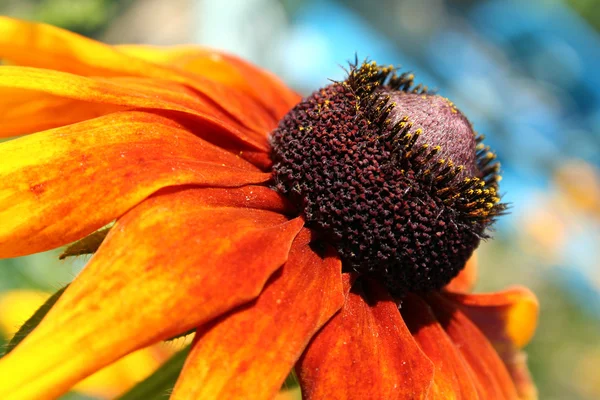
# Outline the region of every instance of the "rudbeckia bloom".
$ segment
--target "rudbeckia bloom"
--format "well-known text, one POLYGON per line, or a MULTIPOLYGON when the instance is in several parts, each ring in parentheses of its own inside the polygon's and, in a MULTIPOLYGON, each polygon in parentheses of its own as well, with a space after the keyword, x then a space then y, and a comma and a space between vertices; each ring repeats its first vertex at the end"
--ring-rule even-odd
POLYGON ((115 221, 88 263, 40 323, 14 350, 0 360, 1 399, 54 399, 86 376, 138 349, 194 329, 197 335, 171 397, 175 399, 273 399, 290 370, 295 369, 305 399, 511 399, 536 397, 521 349, 532 336, 537 318, 537 300, 525 287, 490 294, 470 294, 476 265, 468 261, 490 224, 505 209, 497 196, 498 166, 465 117, 450 101, 413 84, 413 77, 373 63, 351 65, 346 80, 332 83, 303 99, 272 75, 231 55, 196 47, 159 48, 135 46, 108 46, 52 27, 1 18, 0 23, 0 57, 8 62, 0 68, 2 136, 26 135, 0 144, 0 257, 14 257, 52 249, 84 238, 115 221))

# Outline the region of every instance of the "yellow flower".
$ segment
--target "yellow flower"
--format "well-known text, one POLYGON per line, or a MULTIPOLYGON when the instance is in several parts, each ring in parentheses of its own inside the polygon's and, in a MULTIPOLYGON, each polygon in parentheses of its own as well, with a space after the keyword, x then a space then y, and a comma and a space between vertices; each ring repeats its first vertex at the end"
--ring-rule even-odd
POLYGON ((0 67, 1 136, 27 135, 0 145, 0 257, 16 257, 66 245, 116 221, 82 273, 74 280, 37 328, 0 362, 0 399, 41 399, 57 397, 84 378, 132 352, 194 328, 196 339, 171 397, 175 399, 267 399, 276 396, 288 372, 295 367, 305 399, 393 399, 426 398, 508 399, 536 397, 520 348, 530 340, 537 321, 537 299, 524 287, 491 294, 468 294, 474 278, 474 262, 463 268, 487 227, 503 209, 496 194, 497 168, 491 152, 477 140, 467 120, 450 101, 413 86, 412 77, 372 63, 352 66, 348 77, 303 99, 270 74, 234 56, 198 47, 157 48, 132 46, 108 46, 52 27, 0 18, 0 56, 11 64, 0 67))

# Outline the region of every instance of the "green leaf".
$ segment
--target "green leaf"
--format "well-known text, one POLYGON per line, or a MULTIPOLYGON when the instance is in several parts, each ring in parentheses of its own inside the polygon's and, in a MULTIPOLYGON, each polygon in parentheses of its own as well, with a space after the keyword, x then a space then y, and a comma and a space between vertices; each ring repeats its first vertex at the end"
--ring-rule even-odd
POLYGON ((80 240, 73 243, 66 248, 59 257, 60 260, 70 257, 91 254, 95 253, 104 240, 113 225, 109 225, 87 236, 80 240))
POLYGON ((52 307, 60 297, 68 285, 59 290, 50 297, 21 327, 10 341, 6 347, 4 355, 8 354, 11 351, 26 337, 28 336, 31 331, 36 328, 52 307))
POLYGON ((165 363, 151 375, 135 386, 117 400, 162 400, 169 397, 183 367, 191 346, 188 346, 175 354, 165 363))
POLYGON ((283 384, 281 390, 290 390, 295 388, 299 386, 299 382, 294 369, 292 369, 283 384))

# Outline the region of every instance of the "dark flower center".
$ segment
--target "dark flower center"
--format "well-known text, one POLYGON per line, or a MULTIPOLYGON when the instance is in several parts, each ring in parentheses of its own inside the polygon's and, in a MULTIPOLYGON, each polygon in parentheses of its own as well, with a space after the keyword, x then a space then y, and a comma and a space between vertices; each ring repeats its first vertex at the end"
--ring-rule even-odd
POLYGON ((374 276, 383 281, 393 294, 400 295, 407 291, 423 291, 439 289, 457 275, 485 234, 485 229, 505 208, 497 196, 498 164, 493 161, 495 157, 474 133, 468 120, 448 99, 430 94, 419 86, 413 87, 412 74, 397 75, 393 68, 377 66, 374 62, 352 67, 347 80, 329 85, 307 97, 284 117, 271 137, 276 189, 295 203, 302 212, 308 226, 316 230, 337 249, 346 270, 374 276))

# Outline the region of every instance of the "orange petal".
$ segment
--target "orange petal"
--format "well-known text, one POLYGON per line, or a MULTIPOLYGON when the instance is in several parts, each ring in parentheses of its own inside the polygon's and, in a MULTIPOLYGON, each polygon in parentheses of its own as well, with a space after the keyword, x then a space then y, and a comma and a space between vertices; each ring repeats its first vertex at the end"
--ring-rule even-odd
POLYGON ((164 47, 141 45, 120 45, 117 49, 130 55, 155 63, 176 67, 208 78, 214 81, 230 86, 237 87, 249 94, 256 100, 262 103, 265 108, 269 109, 274 116, 279 119, 301 100, 301 96, 290 89, 276 76, 238 57, 217 50, 195 46, 186 46, 164 47))
POLYGON ((434 372, 434 365, 421 350, 403 321, 396 305, 385 289, 376 283, 357 280, 346 299, 346 302, 340 313, 333 317, 313 339, 297 366, 298 375, 305 399, 408 399, 425 398, 433 380, 434 372))
POLYGON ((171 185, 192 184, 208 186, 231 187, 264 182, 270 178, 269 174, 258 172, 256 167, 226 151, 200 139, 170 119, 143 112, 122 112, 92 120, 20 138, 0 144, 0 179, 3 183, 0 194, 0 257, 12 257, 51 249, 74 241, 102 227, 160 188, 171 185))
POLYGON ((204 124, 204 129, 218 130, 222 134, 228 134, 247 144, 266 151, 268 147, 264 133, 257 134, 241 125, 208 100, 198 96, 182 85, 163 81, 138 78, 88 78, 62 72, 35 68, 3 66, 0 70, 0 105, 3 111, 3 119, 7 124, 1 131, 3 136, 30 133, 39 126, 40 122, 24 123, 23 119, 50 117, 44 124, 55 126, 56 120, 63 121, 68 117, 47 115, 53 110, 55 100, 59 107, 63 107, 67 98, 77 107, 69 113, 74 120, 69 122, 76 122, 81 118, 89 115, 81 104, 83 102, 90 104, 94 112, 108 113, 119 108, 157 109, 182 112, 194 116, 204 124), (30 111, 41 112, 41 115, 26 115, 30 111), (105 108, 99 107, 97 103, 104 104, 105 108))
POLYGON ((527 355, 523 352, 515 349, 514 351, 506 352, 501 355, 509 373, 510 373, 518 393, 520 400, 538 400, 538 392, 527 365, 527 355))
POLYGON ((420 347, 434 364, 435 368, 434 383, 429 394, 429 399, 461 399, 465 400, 472 399, 478 400, 477 391, 473 381, 472 374, 461 355, 436 319, 428 305, 416 295, 409 295, 404 298, 400 309, 403 318, 420 347))
POLYGON ((256 302, 245 306, 222 318, 215 324, 203 327, 196 334, 197 341, 188 357, 171 399, 272 399, 278 391, 314 333, 340 309, 344 301, 341 276, 341 263, 334 253, 321 256, 309 247, 311 236, 309 230, 304 230, 293 243, 289 258, 283 268, 275 274, 256 302))
POLYGON ((463 269, 453 280, 444 287, 445 291, 458 292, 470 292, 475 285, 477 278, 477 256, 474 252, 463 269))
POLYGON ((188 85, 203 95, 211 99, 232 116, 237 118, 250 128, 266 133, 276 126, 277 120, 272 116, 252 98, 236 88, 228 87, 199 75, 192 74, 183 70, 152 63, 137 57, 133 57, 110 46, 49 25, 22 21, 0 16, 0 57, 20 65, 51 69, 87 76, 140 76, 173 81, 188 85))
POLYGON ((98 251, 37 328, 7 356, 0 360, 0 399, 40 399, 55 398, 81 379, 135 350, 198 326, 258 296, 269 276, 286 261, 293 240, 303 225, 301 218, 289 221, 279 214, 262 210, 231 208, 216 208, 203 206, 202 189, 191 189, 153 196, 130 211, 118 220, 98 251), (1 379, 9 375, 18 379, 1 379))
POLYGON ((537 325, 539 306, 536 296, 528 289, 523 287, 513 287, 502 292, 487 294, 456 294, 448 293, 447 297, 455 303, 478 327, 488 338, 504 362, 514 382, 521 399, 537 399, 537 391, 529 373, 526 362, 526 355, 519 350, 531 340, 537 325))
POLYGON ((2 16, 0 20, 0 57, 22 65, 51 69, 91 76, 116 76, 120 75, 145 76, 155 75, 157 78, 160 71, 164 73, 165 69, 135 58, 126 56, 110 46, 68 31, 49 25, 19 20, 2 16))
MULTIPOLYGON (((76 385, 72 390, 86 395, 102 398, 113 398, 123 393, 148 376, 158 368, 173 352, 161 343, 136 351, 121 359, 117 362, 97 372, 76 385)), ((51 294, 45 292, 29 290, 15 290, 0 293, 0 331, 7 337, 12 337, 23 323, 39 308, 51 294)))
MULTIPOLYGON (((4 87, 0 83, 0 117, 2 121, 0 128, 0 138, 22 135, 66 125, 90 119, 126 108, 117 104, 95 103, 56 96, 51 94, 34 91, 4 87)), ((4 67, 0 67, 1 73, 4 67)))
POLYGON ((480 398, 487 399, 516 399, 518 394, 508 372, 499 356, 481 331, 452 303, 439 294, 429 294, 426 298, 436 317, 470 367, 475 377, 480 398))
POLYGON ((263 186, 250 185, 237 188, 202 188, 203 203, 212 206, 224 206, 242 208, 252 208, 271 211, 287 215, 297 215, 297 210, 291 205, 287 199, 270 188, 263 186))
POLYGON ((500 292, 485 294, 465 294, 449 293, 445 295, 460 307, 461 311, 466 314, 468 318, 474 322, 496 348, 499 352, 512 347, 523 348, 531 339, 536 329, 539 311, 539 304, 534 293, 525 287, 514 287, 500 292))

